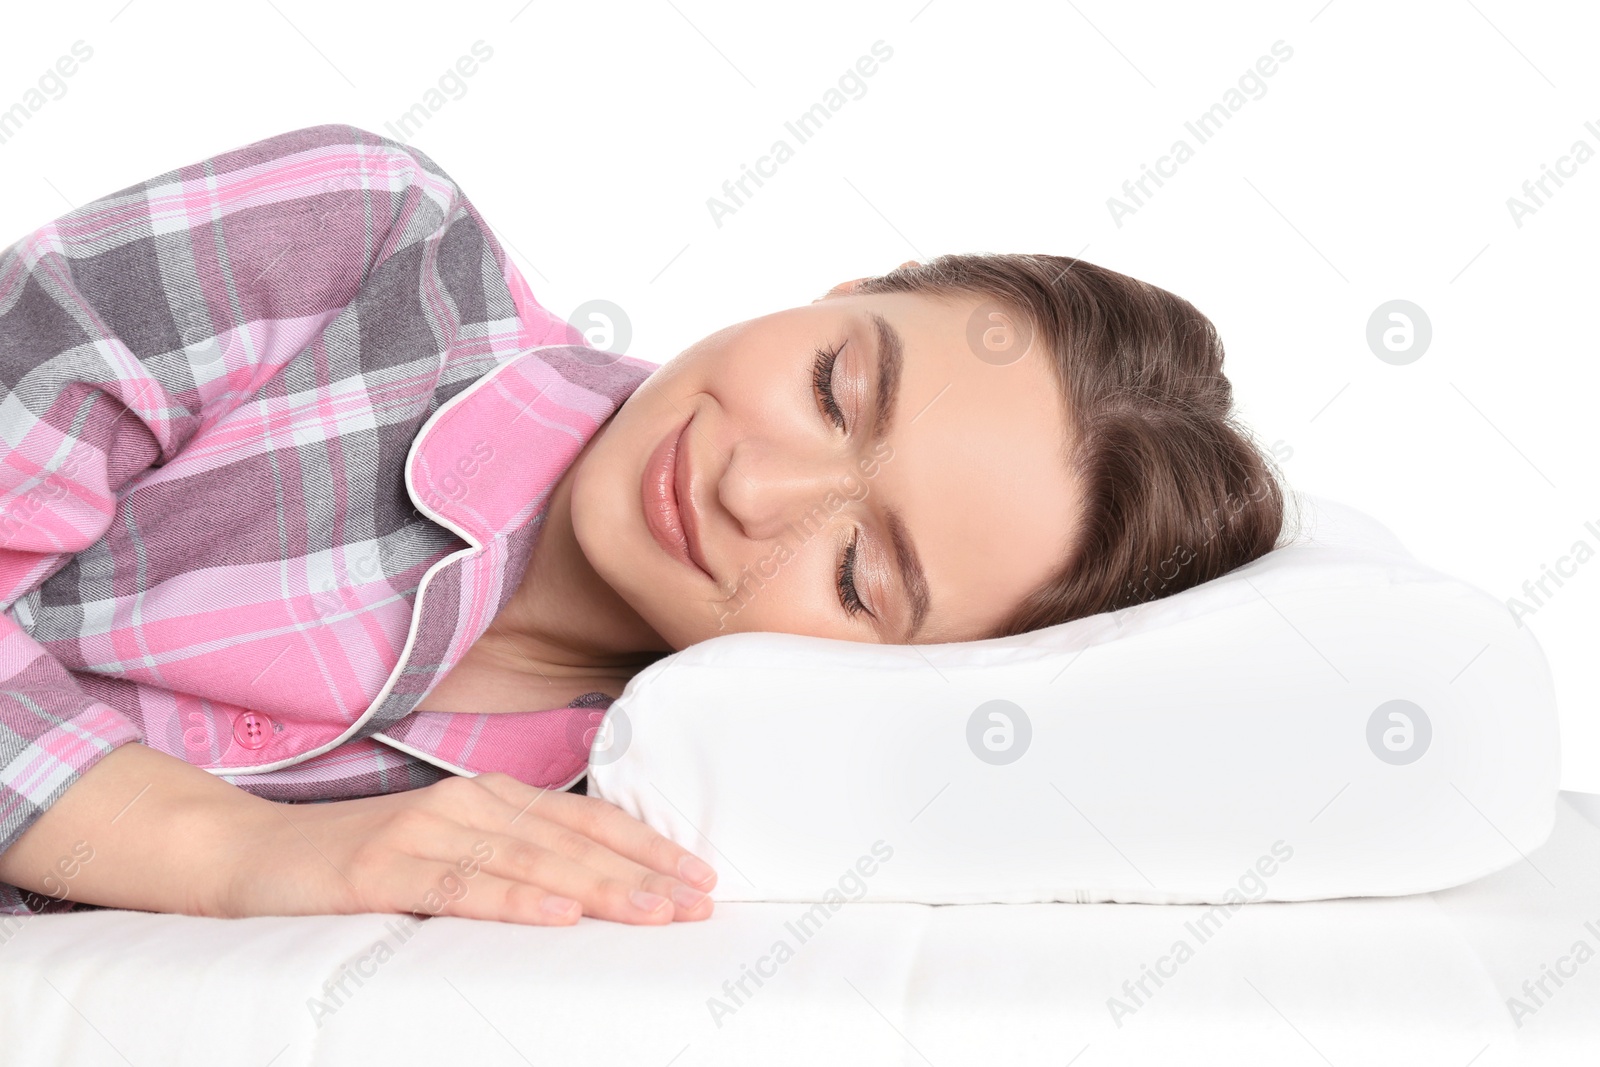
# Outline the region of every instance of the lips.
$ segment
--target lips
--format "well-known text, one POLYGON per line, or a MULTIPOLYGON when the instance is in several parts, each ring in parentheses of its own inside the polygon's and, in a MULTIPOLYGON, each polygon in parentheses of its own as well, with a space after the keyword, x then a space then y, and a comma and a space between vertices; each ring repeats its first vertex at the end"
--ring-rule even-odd
POLYGON ((667 433, 651 454, 645 466, 641 482, 641 496, 646 523, 653 537, 669 555, 708 578, 710 573, 699 550, 699 533, 692 499, 687 449, 685 443, 690 420, 686 420, 682 425, 667 433))

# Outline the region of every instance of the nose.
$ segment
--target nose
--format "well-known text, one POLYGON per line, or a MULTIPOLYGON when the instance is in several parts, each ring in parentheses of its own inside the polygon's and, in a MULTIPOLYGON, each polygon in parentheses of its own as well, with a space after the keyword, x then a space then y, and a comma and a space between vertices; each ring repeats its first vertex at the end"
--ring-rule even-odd
POLYGON ((796 525, 814 533, 840 508, 840 501, 850 498, 848 474, 853 470, 848 457, 821 450, 805 450, 751 437, 738 443, 730 454, 730 460, 717 485, 720 501, 748 537, 754 540, 774 540, 796 525))

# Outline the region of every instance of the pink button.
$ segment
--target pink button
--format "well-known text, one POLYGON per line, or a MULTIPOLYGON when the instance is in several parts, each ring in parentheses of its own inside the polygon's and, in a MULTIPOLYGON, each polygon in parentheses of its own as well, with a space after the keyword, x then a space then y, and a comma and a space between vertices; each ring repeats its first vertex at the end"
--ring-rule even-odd
POLYGON ((273 739, 274 725, 271 719, 265 714, 254 711, 246 711, 234 719, 234 735, 239 744, 245 748, 253 750, 262 748, 273 739))

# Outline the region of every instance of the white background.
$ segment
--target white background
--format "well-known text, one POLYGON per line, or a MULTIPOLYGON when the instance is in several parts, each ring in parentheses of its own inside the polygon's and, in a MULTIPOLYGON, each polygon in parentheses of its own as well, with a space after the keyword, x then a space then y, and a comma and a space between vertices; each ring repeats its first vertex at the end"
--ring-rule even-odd
MULTIPOLYGON (((294 0, 217 5, 102 0, 14 9, 0 38, 0 110, 14 105, 80 39, 94 54, 0 149, 0 247, 80 204, 186 163, 296 127, 343 121, 395 138, 392 128, 480 39, 494 54, 407 139, 451 174, 511 248, 540 302, 563 316, 593 297, 617 302, 633 320, 630 354, 660 362, 724 324, 809 301, 835 282, 950 251, 1077 254, 1186 296, 1219 325, 1244 419, 1279 453, 1292 486, 1352 503, 1387 523, 1418 556, 1507 600, 1582 541, 1600 553, 1600 479, 1595 478, 1598 158, 1587 162, 1518 226, 1506 203, 1581 140, 1600 153, 1599 16, 1592 5, 1473 0, 1138 5, 947 0, 771 6, 720 0, 342 5, 294 0), (880 39, 894 52, 846 105, 719 228, 705 202, 787 133, 782 125, 811 107, 880 39), (1366 345, 1366 322, 1377 306, 1397 297, 1420 304, 1433 324, 1431 347, 1409 366, 1381 362, 1366 345), (1280 39, 1294 52, 1214 138, 1201 145, 1183 126, 1213 105, 1280 39), (1119 227, 1106 203, 1182 136, 1196 153, 1119 227)), ((1563 731, 1565 788, 1600 792, 1600 556, 1579 567, 1528 619, 1554 669, 1563 731)))

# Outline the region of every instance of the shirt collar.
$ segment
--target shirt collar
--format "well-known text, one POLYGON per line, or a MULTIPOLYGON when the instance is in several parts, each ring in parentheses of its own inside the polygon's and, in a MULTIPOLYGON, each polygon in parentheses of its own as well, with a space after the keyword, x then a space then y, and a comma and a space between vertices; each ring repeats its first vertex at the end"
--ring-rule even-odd
POLYGON ((544 509, 550 490, 596 432, 656 368, 655 364, 580 344, 537 345, 500 364, 456 393, 427 419, 413 439, 404 469, 407 489, 420 512, 478 546, 514 534, 544 509))

